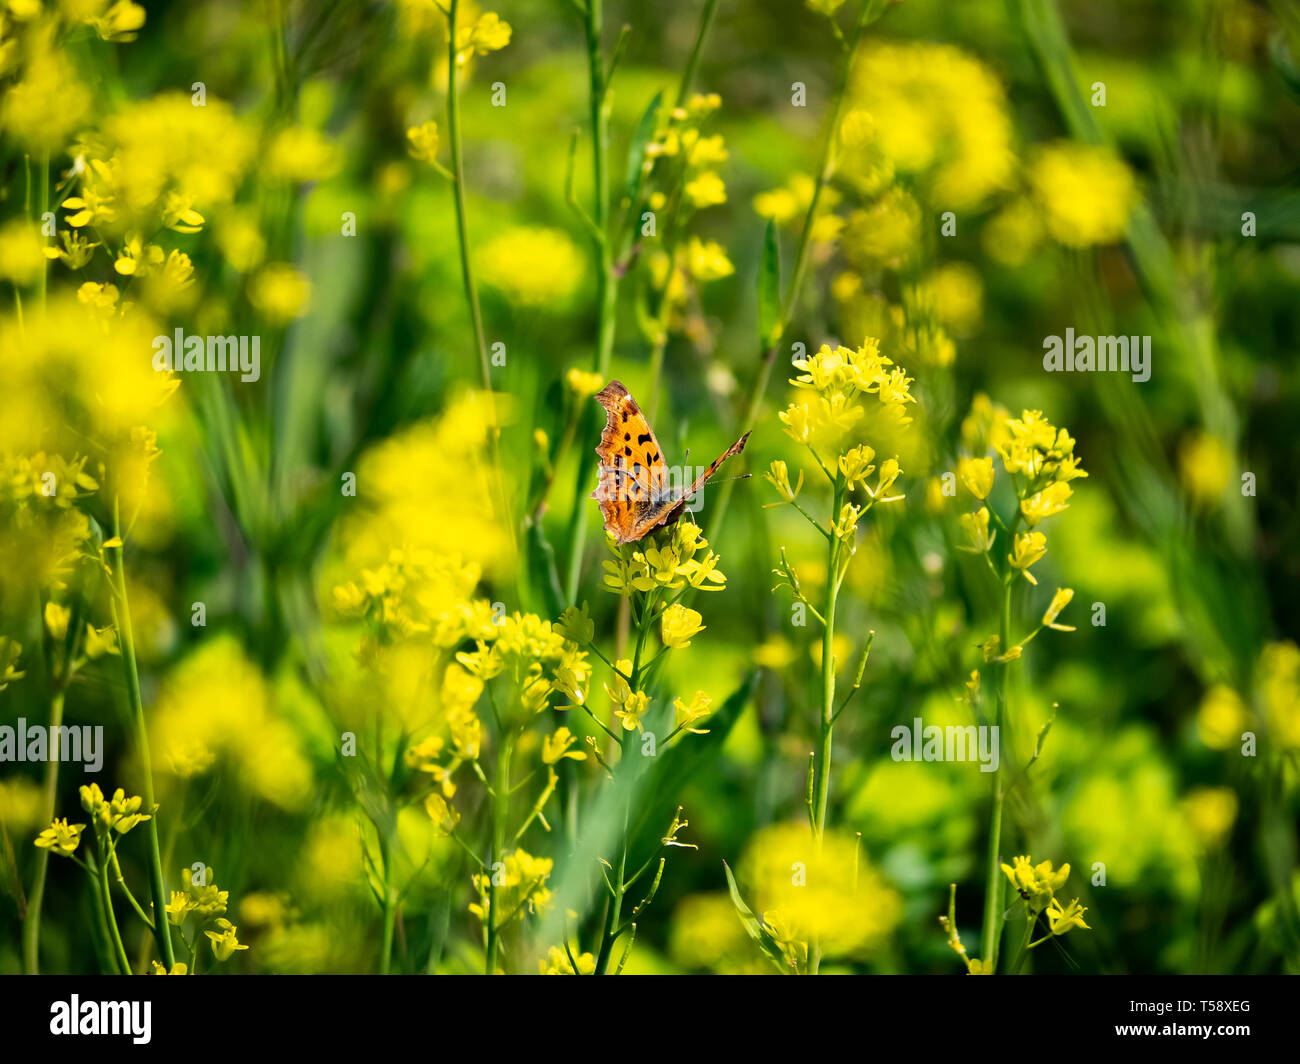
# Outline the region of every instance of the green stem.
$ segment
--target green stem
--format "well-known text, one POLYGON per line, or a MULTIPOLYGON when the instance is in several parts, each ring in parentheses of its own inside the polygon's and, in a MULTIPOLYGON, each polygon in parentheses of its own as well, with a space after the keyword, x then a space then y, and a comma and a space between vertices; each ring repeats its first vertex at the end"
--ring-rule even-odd
POLYGON ((392 858, 390 841, 383 836, 380 841, 380 854, 384 877, 383 890, 383 922, 380 971, 382 975, 390 975, 397 906, 396 893, 392 885, 392 858))
POLYGON ((115 848, 110 839, 109 853, 115 878, 132 908, 151 932, 153 929, 153 922, 136 899, 126 883, 115 848))
POLYGON ((485 961, 485 975, 495 975, 500 944, 499 896, 495 881, 498 869, 503 860, 506 820, 508 810, 510 761, 512 749, 512 736, 502 732, 498 746, 496 773, 493 791, 492 824, 493 834, 491 858, 487 872, 489 877, 489 904, 487 920, 487 943, 485 961))
POLYGON ((490 423, 488 434, 495 481, 501 508, 501 519, 510 532, 513 547, 515 543, 515 530, 507 497, 500 447, 500 427, 492 394, 491 372, 481 308, 472 266, 467 216, 460 109, 459 75, 462 67, 458 60, 457 33, 459 0, 450 0, 448 38, 448 60, 449 64, 447 98, 448 130, 460 264, 480 368, 481 383, 488 406, 490 423))
MULTIPOLYGON (((608 376, 616 324, 617 296, 619 279, 615 269, 609 235, 610 198, 607 165, 609 142, 606 80, 600 46, 603 17, 603 0, 588 0, 585 11, 585 25, 589 78, 589 119, 592 131, 592 156, 594 189, 593 248, 598 259, 597 282, 597 330, 593 369, 603 378, 608 376)), ((569 525, 569 551, 565 589, 567 603, 576 603, 590 511, 584 490, 590 477, 590 466, 579 462, 575 493, 574 506, 569 525)))
MULTIPOLYGON (((833 534, 828 540, 827 555, 826 593, 823 616, 822 661, 822 697, 819 746, 814 763, 816 786, 813 809, 813 828, 816 847, 820 850, 824 836, 829 802, 834 719, 835 673, 834 651, 835 616, 839 586, 840 538, 833 534)), ((846 486, 840 476, 836 481, 833 495, 832 522, 836 519, 842 504, 846 486)), ((809 974, 818 974, 821 957, 820 941, 811 943, 809 959, 809 974)))
POLYGON ((115 954, 115 959, 123 975, 130 975, 132 971, 119 930, 112 904, 108 871, 108 862, 104 846, 99 846, 98 874, 101 902, 105 913, 111 941, 115 954))
POLYGON ((1030 947, 1033 930, 1036 922, 1036 917, 1026 910, 1026 921, 1024 934, 1014 961, 1010 970, 1010 974, 1017 975, 1021 972, 1030 947))
MULTIPOLYGON (((40 924, 50 851, 39 847, 36 857, 36 870, 23 923, 22 940, 24 971, 30 975, 39 974, 39 946, 40 924)), ((54 817, 60 760, 51 756, 46 767, 41 824, 48 825, 54 817)), ((65 696, 63 689, 56 689, 51 700, 50 723, 50 734, 56 734, 62 723, 65 696)))
MULTIPOLYGON (((995 971, 1004 918, 1003 893, 1000 868, 1001 860, 1000 853, 1004 797, 1001 762, 993 774, 989 833, 987 857, 985 906, 981 941, 982 959, 995 971)), ((1007 702, 1006 683, 1010 662, 1004 662, 996 666, 995 681, 995 715, 994 724, 1000 736, 1005 723, 1007 702)), ((1003 578, 1000 624, 1000 645, 1004 654, 1010 643, 1012 580, 1003 578)))
MULTIPOLYGON (((121 657, 127 691, 136 727, 142 778, 142 795, 144 809, 153 811, 155 805, 149 741, 140 688, 131 618, 125 579, 124 544, 115 548, 113 613, 121 645, 121 657)), ((165 892, 157 829, 157 816, 153 815, 145 824, 149 840, 150 882, 153 905, 153 927, 163 964, 169 972, 175 962, 166 916, 167 897, 165 892)), ((114 498, 113 534, 116 539, 121 540, 120 499, 114 498)))

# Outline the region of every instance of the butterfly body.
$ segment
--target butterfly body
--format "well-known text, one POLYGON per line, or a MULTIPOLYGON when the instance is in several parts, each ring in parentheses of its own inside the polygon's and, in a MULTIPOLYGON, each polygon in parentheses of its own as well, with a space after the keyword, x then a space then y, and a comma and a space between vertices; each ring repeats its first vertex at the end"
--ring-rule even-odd
POLYGON ((601 462, 597 488, 590 496, 599 502, 606 530, 613 533, 619 543, 638 541, 654 529, 679 519, 685 507, 726 459, 742 451, 748 438, 748 432, 710 464, 690 485, 673 485, 659 444, 641 409, 621 382, 613 380, 594 397, 606 411, 607 420, 597 452, 601 462))

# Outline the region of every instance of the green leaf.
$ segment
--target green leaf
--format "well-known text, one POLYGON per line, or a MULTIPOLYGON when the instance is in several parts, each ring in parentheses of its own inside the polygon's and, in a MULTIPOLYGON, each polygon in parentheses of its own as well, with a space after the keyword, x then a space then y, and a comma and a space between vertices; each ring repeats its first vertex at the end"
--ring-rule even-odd
POLYGON ((784 973, 789 973, 791 968, 777 942, 746 904, 742 898, 730 867, 723 861, 724 869, 731 899, 746 932, 768 958, 784 973))
POLYGON ((765 233, 763 255, 758 284, 758 320, 760 338, 764 352, 771 350, 779 340, 783 327, 780 306, 780 251, 775 221, 769 219, 765 233))
POLYGON ((663 94, 662 89, 654 98, 644 113, 629 144, 626 169, 625 185, 627 197, 634 203, 639 193, 643 175, 642 166, 647 145, 654 134, 659 110, 662 104, 663 94))
POLYGON ((546 537, 540 519, 529 525, 526 535, 529 568, 536 578, 535 582, 540 584, 545 605, 545 616, 553 619, 559 617, 565 606, 554 550, 546 537))

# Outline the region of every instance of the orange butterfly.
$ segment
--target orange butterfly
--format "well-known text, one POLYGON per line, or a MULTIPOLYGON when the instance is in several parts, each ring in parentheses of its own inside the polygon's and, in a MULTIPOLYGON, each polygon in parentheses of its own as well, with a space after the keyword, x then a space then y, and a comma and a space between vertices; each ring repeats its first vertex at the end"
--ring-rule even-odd
POLYGON ((639 406, 621 382, 613 380, 594 397, 607 411, 607 423, 596 451, 601 460, 598 485, 590 497, 599 501, 606 532, 613 532, 619 543, 638 541, 656 528, 679 519, 685 507, 726 459, 742 451, 750 434, 746 433, 709 465, 688 488, 670 484, 669 471, 656 438, 639 406))

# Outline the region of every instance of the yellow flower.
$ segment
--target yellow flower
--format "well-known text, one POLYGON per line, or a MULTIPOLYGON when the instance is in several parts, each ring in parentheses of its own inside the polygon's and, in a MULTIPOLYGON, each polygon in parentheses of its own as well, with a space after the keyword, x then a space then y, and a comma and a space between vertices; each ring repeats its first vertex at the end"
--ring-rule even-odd
POLYGON ((703 630, 702 615, 697 611, 678 604, 674 604, 665 610, 661 622, 661 634, 665 646, 677 649, 688 647, 692 638, 703 630))
POLYGON ((579 750, 570 749, 577 740, 567 727, 561 726, 553 733, 544 737, 542 757, 544 764, 553 765, 566 758, 581 761, 586 759, 586 754, 579 750))
POLYGON ((763 475, 775 488, 785 502, 793 502, 804 484, 804 472, 800 470, 796 484, 792 487, 790 482, 787 464, 784 460, 774 460, 771 464, 768 472, 763 475))
POLYGON ((1021 570, 1025 578, 1032 584, 1037 584, 1037 580, 1028 569, 1046 554, 1046 538, 1041 532, 1025 532, 1016 534, 1014 542, 1014 552, 1007 558, 1013 567, 1021 570))
POLYGON ((1051 934, 1055 936, 1064 935, 1075 927, 1091 930, 1082 917, 1088 908, 1079 905, 1078 899, 1071 901, 1068 906, 1063 908, 1057 899, 1053 898, 1046 912, 1048 918, 1051 934))
POLYGON ((160 962, 156 960, 152 962, 152 975, 184 975, 188 974, 188 965, 184 962, 176 961, 169 972, 160 962))
POLYGON ((119 289, 113 284, 102 284, 94 282, 85 282, 77 290, 78 301, 84 305, 92 308, 101 313, 106 317, 111 317, 116 308, 120 295, 119 289))
POLYGON ((1032 528, 1042 520, 1061 512, 1068 507, 1068 500, 1073 492, 1069 485, 1063 481, 1058 481, 1035 493, 1021 502, 1021 509, 1027 522, 1032 528))
POLYGON ((695 208, 701 209, 726 203, 726 189, 722 179, 715 171, 706 171, 685 184, 684 192, 695 208))
POLYGON ((34 842, 37 847, 47 849, 59 856, 69 856, 77 849, 85 824, 70 825, 65 818, 53 820, 50 826, 42 831, 34 842))
POLYGON ((216 921, 217 931, 205 930, 205 935, 210 939, 214 956, 218 962, 224 962, 237 951, 248 950, 248 946, 238 942, 236 933, 238 929, 225 918, 221 918, 216 921))
POLYGON ((616 705, 622 705, 632 693, 626 677, 631 675, 632 665, 630 659, 621 659, 615 662, 615 667, 611 680, 605 683, 605 690, 611 701, 616 705))
POLYGON ((1132 172, 1124 162, 1104 149, 1071 141, 1062 141, 1037 149, 1030 161, 1029 180, 1035 196, 1043 210, 1048 233, 1060 243, 1073 247, 1115 243, 1124 237, 1129 217, 1138 201, 1137 185, 1132 172))
POLYGON ((121 834, 125 834, 139 824, 152 819, 152 812, 148 814, 140 813, 144 799, 140 796, 127 797, 123 788, 117 788, 108 804, 108 815, 111 826, 121 834))
POLYGON ((958 478, 964 487, 978 499, 985 500, 991 492, 994 480, 993 462, 991 457, 976 458, 962 457, 959 461, 957 470, 958 478))
POLYGON ((805 0, 806 6, 813 12, 829 18, 833 17, 838 10, 843 4, 845 0, 805 0))
POLYGON ((53 642, 60 643, 65 639, 71 614, 71 610, 51 600, 44 607, 43 617, 46 630, 53 642))
POLYGON ((408 141, 408 153, 414 158, 423 162, 432 163, 436 161, 439 144, 439 136, 437 123, 433 121, 428 121, 420 125, 408 128, 406 134, 408 141))
POLYGON ((875 452, 872 447, 865 445, 859 445, 854 447, 840 457, 838 463, 840 471, 844 475, 846 483, 850 490, 860 483, 865 484, 866 478, 872 474, 876 468, 874 464, 875 452))
POLYGON ((675 729, 697 734, 707 734, 707 729, 701 729, 694 727, 695 723, 702 721, 712 714, 712 700, 701 691, 697 691, 690 701, 686 702, 680 698, 674 699, 675 719, 675 729))
POLYGON ((124 276, 144 276, 164 262, 165 256, 162 248, 153 244, 144 244, 139 234, 131 234, 126 240, 121 249, 121 253, 114 263, 114 270, 124 276))
POLYGON ((170 894, 170 900, 166 907, 169 922, 175 926, 182 926, 190 909, 189 898, 185 893, 173 890, 170 894))
MULTIPOLYGON (((123 43, 135 40, 139 29, 144 25, 146 18, 146 9, 130 0, 117 0, 102 15, 94 14, 86 14, 81 20, 94 28, 101 40, 123 43)), ((95 10, 98 4, 90 9, 95 10)))
POLYGON ((59 231, 59 240, 62 246, 49 245, 44 248, 44 255, 51 260, 59 260, 71 270, 79 270, 87 264, 93 256, 93 249, 99 246, 98 242, 89 242, 83 234, 75 230, 69 229, 59 231))
POLYGON ((960 519, 961 526, 968 538, 970 546, 960 548, 978 553, 984 553, 992 548, 994 541, 994 535, 989 528, 990 513, 986 506, 973 514, 963 514, 960 519))
POLYGON ((628 731, 642 729, 642 718, 648 709, 650 698, 644 691, 630 693, 623 701, 620 708, 615 712, 615 716, 621 721, 623 730, 628 731))
POLYGON ((1013 865, 1002 864, 1001 868, 1008 879, 1033 912, 1041 912, 1054 898, 1055 892, 1063 887, 1068 878, 1070 867, 1068 863, 1054 871, 1050 859, 1033 866, 1029 856, 1018 856, 1013 859, 1013 865))
POLYGON ((471 28, 462 27, 458 32, 457 48, 463 50, 470 50, 479 55, 485 55, 504 48, 510 43, 512 32, 511 26, 494 13, 488 12, 481 15, 471 28))
POLYGON ((1057 623, 1057 617, 1073 598, 1075 592, 1067 587, 1056 591, 1042 619, 1042 624, 1049 628, 1060 631, 1076 631, 1074 627, 1057 623))
POLYGON ((876 488, 868 491, 877 502, 886 503, 900 500, 905 497, 901 495, 888 496, 885 494, 893 485, 902 472, 897 457, 884 460, 881 464, 876 488))
POLYGON ((581 646, 585 646, 594 640, 595 626, 588 613, 588 605, 584 602, 581 608, 575 606, 567 608, 562 614, 555 627, 564 638, 581 646))
POLYGON ((425 809, 433 823, 436 837, 443 837, 451 835, 460 821, 459 813, 446 800, 442 795, 435 793, 427 797, 424 804, 425 809))

